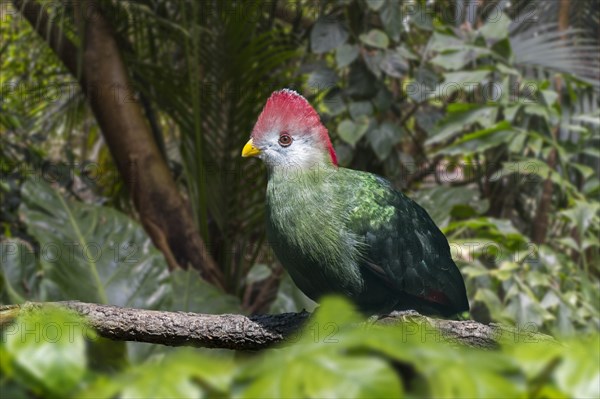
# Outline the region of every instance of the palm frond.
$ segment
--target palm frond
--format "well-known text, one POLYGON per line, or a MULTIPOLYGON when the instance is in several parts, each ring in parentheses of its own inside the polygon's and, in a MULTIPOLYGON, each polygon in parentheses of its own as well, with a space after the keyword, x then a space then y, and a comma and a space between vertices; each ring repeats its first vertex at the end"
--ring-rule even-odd
POLYGON ((295 52, 290 33, 277 28, 270 30, 268 23, 270 16, 259 4, 234 1, 212 2, 182 1, 173 3, 160 0, 140 0, 131 2, 106 2, 119 17, 115 24, 119 35, 131 43, 125 55, 140 94, 148 97, 159 112, 174 122, 177 127, 176 132, 166 132, 167 141, 179 141, 184 183, 199 226, 214 256, 235 286, 251 265, 251 259, 264 233, 264 198, 265 172, 254 162, 241 159, 240 152, 265 101, 271 91, 289 85, 294 79, 291 65, 295 52))
POLYGON ((583 37, 580 29, 570 28, 560 32, 556 23, 548 23, 519 32, 510 36, 510 41, 514 56, 516 65, 524 67, 532 67, 540 70, 544 73, 553 72, 560 72, 572 75, 600 90, 600 77, 598 73, 600 69, 600 56, 597 50, 597 43, 592 39, 583 37))

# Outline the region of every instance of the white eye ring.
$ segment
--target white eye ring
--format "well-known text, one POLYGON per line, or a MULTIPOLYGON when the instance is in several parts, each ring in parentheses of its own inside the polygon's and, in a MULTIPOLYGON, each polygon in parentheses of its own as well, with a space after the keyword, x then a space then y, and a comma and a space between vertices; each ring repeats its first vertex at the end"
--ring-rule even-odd
POLYGON ((289 134, 284 132, 284 133, 281 134, 278 141, 279 145, 283 147, 287 147, 291 145, 293 141, 293 139, 289 134))

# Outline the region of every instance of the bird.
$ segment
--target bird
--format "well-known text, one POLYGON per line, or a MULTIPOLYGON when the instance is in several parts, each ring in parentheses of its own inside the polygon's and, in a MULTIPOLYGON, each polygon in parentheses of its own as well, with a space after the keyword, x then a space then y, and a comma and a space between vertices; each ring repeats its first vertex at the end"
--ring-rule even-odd
POLYGON ((327 130, 316 111, 302 95, 290 89, 282 89, 271 94, 263 108, 242 151, 242 157, 258 157, 266 166, 268 176, 266 192, 266 234, 273 251, 296 285, 307 296, 317 302, 326 295, 346 296, 360 311, 372 315, 413 310, 424 315, 459 316, 470 308, 462 275, 452 259, 448 241, 425 210, 382 177, 371 173, 340 167, 327 130))

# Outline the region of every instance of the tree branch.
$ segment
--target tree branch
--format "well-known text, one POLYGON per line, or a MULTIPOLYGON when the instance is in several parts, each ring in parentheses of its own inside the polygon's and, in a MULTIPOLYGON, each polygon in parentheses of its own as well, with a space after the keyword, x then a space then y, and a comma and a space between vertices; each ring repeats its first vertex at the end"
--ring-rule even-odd
MULTIPOLYGON (((187 346, 241 350, 260 350, 282 342, 287 338, 294 338, 295 334, 310 316, 309 312, 250 316, 231 314, 217 315, 137 309, 73 301, 40 303, 30 302, 20 305, 0 306, 0 328, 5 329, 22 312, 37 311, 48 306, 58 306, 72 310, 84 317, 89 326, 95 329, 100 336, 115 341, 133 341, 175 346, 187 346)), ((512 340, 555 341, 551 337, 531 331, 524 331, 495 324, 486 325, 473 321, 442 320, 424 316, 412 311, 377 317, 375 321, 365 322, 380 325, 391 325, 408 322, 406 333, 419 334, 425 339, 441 340, 476 348, 495 348, 500 341, 512 340), (414 327, 420 326, 424 331, 414 327)))

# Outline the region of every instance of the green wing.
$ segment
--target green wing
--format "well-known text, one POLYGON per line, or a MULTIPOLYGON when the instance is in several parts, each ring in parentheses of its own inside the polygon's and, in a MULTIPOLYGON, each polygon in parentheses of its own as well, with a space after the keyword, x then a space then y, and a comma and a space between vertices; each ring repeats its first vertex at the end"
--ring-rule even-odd
POLYGON ((400 300, 425 303, 443 314, 456 314, 469 309, 464 282, 459 270, 451 258, 450 249, 446 238, 422 207, 392 187, 388 181, 375 175, 363 172, 352 171, 351 176, 354 196, 350 202, 348 226, 353 233, 364 239, 365 245, 361 267, 379 278, 389 287, 398 293, 400 300))

